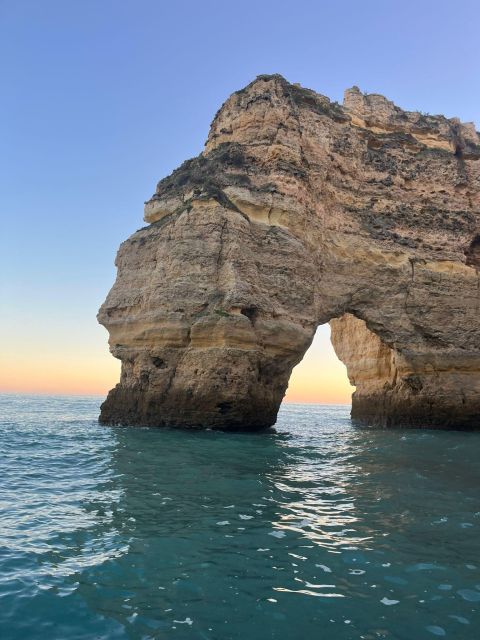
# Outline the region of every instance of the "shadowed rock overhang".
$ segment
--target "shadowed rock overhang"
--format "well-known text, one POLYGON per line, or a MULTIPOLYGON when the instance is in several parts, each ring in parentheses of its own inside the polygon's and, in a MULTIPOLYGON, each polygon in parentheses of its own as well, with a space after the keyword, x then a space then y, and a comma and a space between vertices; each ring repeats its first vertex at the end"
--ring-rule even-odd
POLYGON ((273 425, 293 367, 303 358, 318 325, 330 321, 333 345, 356 389, 352 399, 352 418, 374 425, 472 429, 480 427, 480 140, 474 126, 455 119, 404 111, 380 95, 364 95, 356 87, 346 91, 343 106, 277 76, 261 76, 241 91, 232 94, 215 116, 203 153, 184 163, 160 183, 145 207, 146 226, 121 245, 117 258, 118 277, 99 313, 99 322, 109 330, 111 353, 122 361, 121 379, 102 405, 100 420, 105 423, 237 429, 258 429, 273 425))

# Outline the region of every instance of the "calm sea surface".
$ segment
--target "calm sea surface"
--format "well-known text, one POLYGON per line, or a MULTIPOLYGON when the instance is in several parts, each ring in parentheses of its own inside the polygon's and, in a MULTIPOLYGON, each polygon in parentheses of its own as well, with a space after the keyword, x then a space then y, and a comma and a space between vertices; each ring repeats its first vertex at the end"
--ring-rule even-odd
POLYGON ((348 407, 289 405, 282 407, 276 433, 243 434, 104 427, 97 425, 99 398, 0 396, 0 638, 4 640, 115 639, 328 640, 393 638, 411 640, 445 637, 457 640, 480 639, 480 434, 416 431, 380 431, 351 427, 348 407))

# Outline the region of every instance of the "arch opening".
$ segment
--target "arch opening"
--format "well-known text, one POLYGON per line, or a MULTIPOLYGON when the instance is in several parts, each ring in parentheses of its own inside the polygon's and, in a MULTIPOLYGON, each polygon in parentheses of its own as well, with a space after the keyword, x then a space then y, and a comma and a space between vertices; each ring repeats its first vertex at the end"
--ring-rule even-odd
POLYGON ((376 332, 370 329, 366 321, 350 313, 345 313, 318 328, 316 337, 299 365, 293 369, 285 402, 316 402, 320 404, 351 404, 352 420, 364 423, 389 425, 392 415, 399 417, 405 426, 416 426, 419 410, 427 421, 425 398, 431 383, 432 374, 429 367, 402 354, 392 345, 387 345, 376 332), (328 366, 319 371, 319 367, 322 357, 320 346, 322 337, 324 354, 327 358, 328 366), (321 391, 319 383, 323 377, 325 390, 334 391, 330 398, 321 391), (302 397, 298 392, 302 383, 305 390, 310 389, 310 397, 304 393, 302 397), (325 341, 329 336, 331 345, 325 341), (328 325, 332 333, 328 336, 328 325))
POLYGON ((288 387, 283 402, 287 404, 339 404, 351 405, 352 395, 356 388, 349 381, 346 367, 336 353, 331 340, 331 328, 328 322, 318 326, 311 344, 308 348, 299 364, 294 367, 290 376, 288 387))

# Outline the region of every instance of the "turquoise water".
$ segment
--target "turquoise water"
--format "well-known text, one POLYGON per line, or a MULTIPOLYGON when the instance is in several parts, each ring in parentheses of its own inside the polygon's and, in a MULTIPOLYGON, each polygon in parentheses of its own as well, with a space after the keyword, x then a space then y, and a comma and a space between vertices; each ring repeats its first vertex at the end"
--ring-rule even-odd
POLYGON ((2 640, 197 639, 246 640, 326 638, 330 640, 394 638, 409 640, 440 637, 477 640, 480 636, 480 433, 369 430, 351 427, 347 407, 289 405, 282 408, 276 433, 246 434, 101 427, 96 422, 100 399, 9 396, 0 396, 0 636, 2 640))

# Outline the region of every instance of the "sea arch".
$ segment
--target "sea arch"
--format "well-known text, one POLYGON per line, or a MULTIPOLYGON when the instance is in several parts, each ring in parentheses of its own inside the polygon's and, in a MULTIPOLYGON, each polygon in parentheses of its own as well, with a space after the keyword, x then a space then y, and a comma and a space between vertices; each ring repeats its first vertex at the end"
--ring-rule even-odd
POLYGON ((479 274, 474 256, 479 232, 480 148, 475 129, 458 121, 403 111, 381 96, 364 96, 357 88, 347 91, 343 107, 277 76, 262 76, 226 101, 213 121, 204 152, 161 181, 145 208, 146 226, 121 245, 117 258, 118 277, 99 313, 99 321, 109 329, 111 353, 122 361, 121 380, 102 405, 101 422, 236 429, 260 429, 274 424, 293 367, 300 362, 319 324, 331 323, 333 344, 356 388, 352 403, 352 418, 371 424, 434 427, 478 428, 480 410, 480 363, 479 274))

